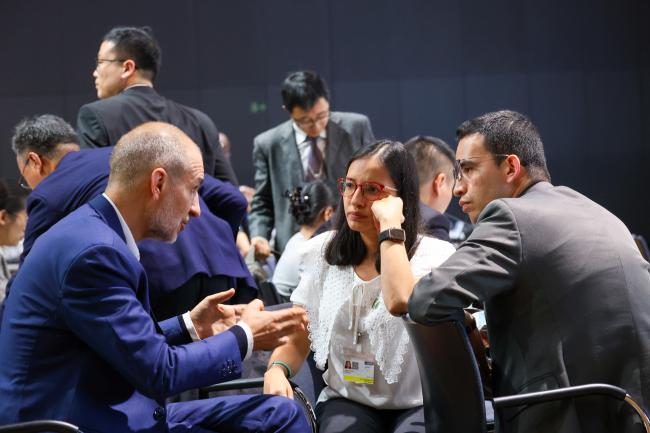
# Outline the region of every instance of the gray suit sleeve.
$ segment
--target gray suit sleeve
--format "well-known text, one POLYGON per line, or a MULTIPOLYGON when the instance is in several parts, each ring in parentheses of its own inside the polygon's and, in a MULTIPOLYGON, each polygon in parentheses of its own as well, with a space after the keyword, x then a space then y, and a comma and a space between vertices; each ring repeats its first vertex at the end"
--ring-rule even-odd
POLYGON ((96 148, 109 146, 108 139, 96 114, 88 105, 84 105, 79 110, 77 118, 77 131, 80 148, 96 148))
POLYGON ((260 144, 255 140, 253 148, 253 160, 255 171, 254 177, 255 185, 255 193, 252 200, 251 207, 251 211, 249 215, 250 231, 251 237, 260 236, 270 241, 271 230, 274 226, 274 214, 271 180, 269 175, 268 156, 260 144))
POLYGON ((447 261, 419 281, 414 288, 408 307, 410 316, 417 322, 430 324, 448 320, 462 308, 466 308, 473 302, 486 300, 512 289, 522 261, 522 253, 521 238, 514 215, 505 202, 498 200, 492 202, 484 209, 472 234, 447 261))
POLYGON ((374 134, 372 130, 370 121, 368 117, 364 116, 363 126, 362 133, 362 140, 363 145, 371 143, 375 141, 376 141, 374 134))

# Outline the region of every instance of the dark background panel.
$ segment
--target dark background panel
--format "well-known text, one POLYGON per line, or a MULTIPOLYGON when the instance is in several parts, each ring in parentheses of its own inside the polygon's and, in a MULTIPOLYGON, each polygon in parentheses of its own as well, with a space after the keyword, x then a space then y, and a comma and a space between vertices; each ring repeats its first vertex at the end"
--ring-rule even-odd
POLYGON ((163 64, 156 86, 162 94, 205 111, 230 138, 233 145, 232 163, 242 183, 252 183, 251 150, 255 135, 287 119, 279 94, 281 80, 290 71, 306 68, 320 72, 330 84, 333 109, 367 113, 377 136, 405 139, 417 134, 436 134, 455 147, 454 130, 464 119, 504 107, 526 112, 538 126, 545 143, 549 165, 555 183, 567 185, 585 193, 616 213, 635 231, 650 237, 650 221, 643 212, 650 161, 650 6, 646 0, 623 1, 497 0, 491 2, 422 0, 391 1, 387 0, 290 0, 241 2, 124 0, 100 3, 83 1, 3 0, 0 4, 0 132, 0 176, 16 179, 19 173, 9 144, 13 126, 25 116, 49 112, 59 114, 74 125, 79 106, 95 99, 92 71, 101 36, 115 25, 151 25, 163 49, 163 64))

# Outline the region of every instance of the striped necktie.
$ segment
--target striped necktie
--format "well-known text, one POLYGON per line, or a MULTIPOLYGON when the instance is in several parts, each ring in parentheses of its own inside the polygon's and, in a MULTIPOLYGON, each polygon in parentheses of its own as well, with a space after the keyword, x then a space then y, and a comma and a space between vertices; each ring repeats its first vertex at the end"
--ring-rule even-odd
POLYGON ((318 146, 318 137, 307 137, 306 141, 309 141, 310 143, 307 169, 305 175, 305 181, 308 182, 319 179, 324 179, 325 175, 324 165, 323 154, 318 146))

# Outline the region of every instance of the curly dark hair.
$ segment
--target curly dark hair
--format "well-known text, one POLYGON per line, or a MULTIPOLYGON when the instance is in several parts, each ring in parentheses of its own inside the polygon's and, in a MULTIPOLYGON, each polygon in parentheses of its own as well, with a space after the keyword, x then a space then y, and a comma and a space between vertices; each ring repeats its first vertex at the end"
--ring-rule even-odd
POLYGON ((295 188, 292 192, 286 191, 285 194, 290 201, 290 207, 289 211, 293 216, 299 225, 313 225, 317 220, 322 211, 329 206, 336 208, 337 203, 336 196, 331 188, 324 182, 320 180, 316 180, 307 183, 300 187, 295 188))

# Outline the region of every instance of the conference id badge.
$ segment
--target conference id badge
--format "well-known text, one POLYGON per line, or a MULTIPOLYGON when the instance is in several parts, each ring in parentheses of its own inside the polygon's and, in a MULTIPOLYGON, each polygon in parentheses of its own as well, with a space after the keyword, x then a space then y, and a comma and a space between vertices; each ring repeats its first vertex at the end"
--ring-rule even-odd
POLYGON ((342 359, 343 361, 343 380, 346 382, 371 385, 374 385, 374 373, 375 365, 373 357, 361 353, 344 350, 342 359))

